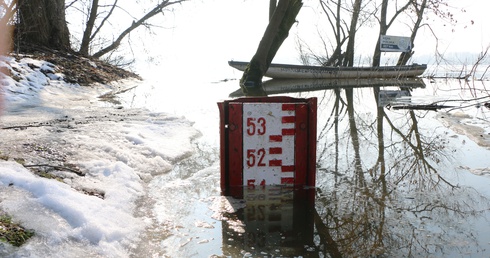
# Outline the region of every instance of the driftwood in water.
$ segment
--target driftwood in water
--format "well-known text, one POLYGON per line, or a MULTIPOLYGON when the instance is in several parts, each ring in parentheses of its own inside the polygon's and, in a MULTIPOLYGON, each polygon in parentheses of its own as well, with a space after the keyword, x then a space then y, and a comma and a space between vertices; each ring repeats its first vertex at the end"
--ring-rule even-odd
POLYGON ((245 93, 247 93, 249 88, 257 88, 261 86, 263 76, 283 42, 288 36, 290 29, 295 22, 296 17, 303 4, 301 0, 280 0, 271 18, 256 52, 244 73, 240 82, 240 86, 245 93))
POLYGON ((399 110, 403 109, 412 110, 419 110, 436 111, 440 109, 449 108, 453 108, 456 106, 452 106, 433 104, 422 104, 418 105, 414 104, 409 104, 405 105, 387 105, 387 108, 390 109, 399 110))

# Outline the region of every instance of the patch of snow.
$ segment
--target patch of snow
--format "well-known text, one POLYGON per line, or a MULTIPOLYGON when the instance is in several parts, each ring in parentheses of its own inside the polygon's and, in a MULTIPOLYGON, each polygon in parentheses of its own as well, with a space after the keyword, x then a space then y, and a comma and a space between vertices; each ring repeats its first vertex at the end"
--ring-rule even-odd
MULTIPOLYGON (((0 75, 0 96, 4 97, 4 109, 0 118, 2 148, 0 153, 6 161, 0 160, 0 208, 24 227, 34 230, 35 234, 28 242, 20 247, 14 247, 0 241, 0 257, 129 257, 141 239, 141 235, 151 222, 151 214, 138 214, 138 203, 148 197, 148 182, 157 175, 168 173, 178 161, 190 156, 195 152, 192 141, 200 135, 191 122, 182 117, 153 112, 143 109, 128 109, 103 102, 98 97, 105 93, 135 86, 139 81, 125 80, 109 85, 96 84, 90 87, 82 87, 76 84, 64 83, 62 74, 55 73, 55 65, 27 57, 18 60, 10 57, 1 57, 0 66, 10 70, 10 76, 0 75), (61 180, 42 178, 22 165, 46 165, 59 166, 52 174, 62 176, 61 180), (86 174, 82 177, 62 168, 72 165, 86 174), (24 160, 22 164, 15 161, 20 159, 24 160)), ((192 182, 187 189, 192 189, 192 182)))

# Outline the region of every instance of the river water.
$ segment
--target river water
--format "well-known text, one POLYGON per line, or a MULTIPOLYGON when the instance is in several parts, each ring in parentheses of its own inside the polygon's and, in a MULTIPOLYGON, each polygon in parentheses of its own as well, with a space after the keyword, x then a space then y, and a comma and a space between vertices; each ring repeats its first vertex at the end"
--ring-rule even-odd
MULTIPOLYGON (((290 96, 300 98, 316 97, 318 101, 316 189, 301 190, 279 187, 244 189, 240 196, 221 196, 220 191, 219 142, 219 115, 217 103, 230 98, 229 95, 239 89, 237 80, 200 83, 177 83, 164 86, 161 82, 145 81, 139 87, 121 96, 128 106, 144 106, 152 110, 168 112, 187 117, 203 135, 195 141, 196 154, 176 165, 170 173, 156 177, 150 184, 150 195, 155 201, 150 204, 156 222, 139 248, 138 254, 168 257, 366 257, 370 256, 393 257, 481 257, 490 255, 490 144, 489 109, 483 105, 489 101, 485 83, 480 81, 437 80, 389 82, 377 87, 362 87, 362 81, 342 87, 317 87, 313 90, 301 83, 287 87, 282 82, 265 90, 271 96, 290 96)), ((347 82, 328 82, 334 86, 347 82)))

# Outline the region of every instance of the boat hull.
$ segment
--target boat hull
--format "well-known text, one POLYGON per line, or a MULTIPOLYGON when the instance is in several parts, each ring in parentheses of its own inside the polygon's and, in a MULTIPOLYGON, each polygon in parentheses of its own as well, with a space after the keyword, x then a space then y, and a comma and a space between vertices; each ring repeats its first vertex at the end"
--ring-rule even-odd
MULTIPOLYGON (((339 79, 352 78, 356 79, 361 78, 406 78, 421 76, 427 67, 425 64, 421 65, 416 64, 407 66, 393 66, 371 67, 345 67, 311 66, 280 64, 271 64, 265 74, 266 77, 277 79, 339 79)), ((249 62, 229 61, 229 65, 236 69, 244 72, 247 67, 249 62)))

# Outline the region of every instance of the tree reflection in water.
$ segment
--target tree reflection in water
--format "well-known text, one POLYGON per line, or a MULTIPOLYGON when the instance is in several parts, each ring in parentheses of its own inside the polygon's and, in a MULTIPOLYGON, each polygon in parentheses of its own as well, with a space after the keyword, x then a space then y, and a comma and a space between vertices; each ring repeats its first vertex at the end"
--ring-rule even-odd
POLYGON ((455 170, 451 165, 453 149, 449 148, 446 136, 418 123, 427 116, 427 111, 418 111, 408 110, 386 113, 384 107, 377 105, 380 88, 373 88, 368 90, 352 89, 325 91, 323 97, 319 99, 319 126, 317 188, 315 221, 316 233, 315 242, 317 253, 329 257, 356 257, 379 256, 393 257, 428 256, 443 256, 458 254, 472 254, 484 252, 486 248, 479 241, 470 222, 480 217, 488 210, 489 200, 472 188, 459 186, 446 177, 455 170))

